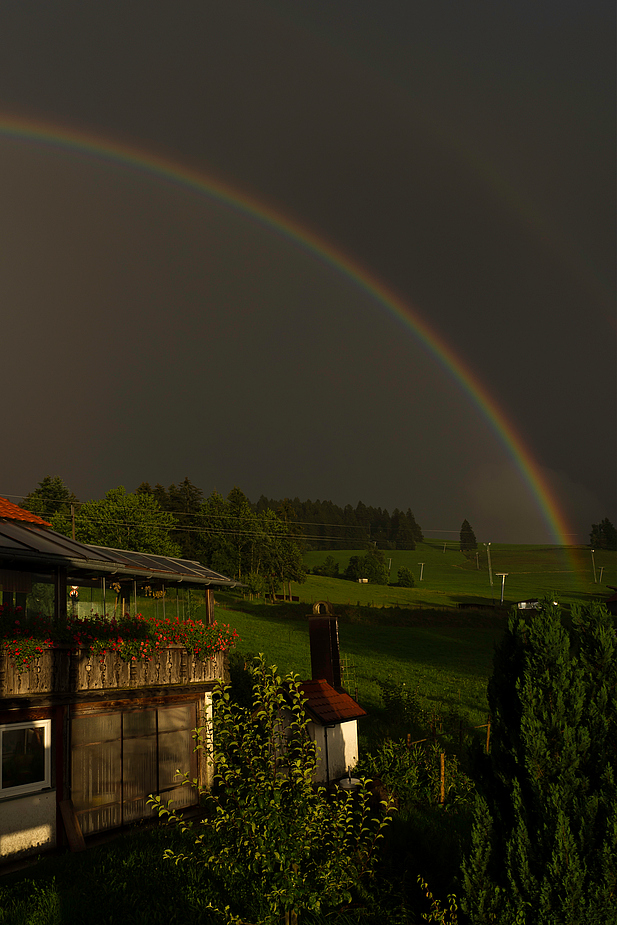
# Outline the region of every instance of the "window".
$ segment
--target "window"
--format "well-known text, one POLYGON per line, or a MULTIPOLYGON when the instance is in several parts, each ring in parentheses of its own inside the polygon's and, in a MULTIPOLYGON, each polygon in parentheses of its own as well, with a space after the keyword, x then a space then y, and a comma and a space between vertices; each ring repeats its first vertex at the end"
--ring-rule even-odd
POLYGON ((154 809, 146 803, 150 794, 159 792, 166 801, 172 800, 176 809, 195 804, 199 798, 194 787, 181 785, 182 775, 176 773, 177 769, 188 772, 193 779, 197 773, 197 764, 192 733, 197 723, 196 702, 144 707, 140 710, 102 714, 89 714, 73 717, 71 723, 71 793, 74 806, 84 835, 132 822, 154 814, 154 809))
POLYGON ((51 786, 51 719, 0 725, 0 796, 18 795, 38 791, 51 786))

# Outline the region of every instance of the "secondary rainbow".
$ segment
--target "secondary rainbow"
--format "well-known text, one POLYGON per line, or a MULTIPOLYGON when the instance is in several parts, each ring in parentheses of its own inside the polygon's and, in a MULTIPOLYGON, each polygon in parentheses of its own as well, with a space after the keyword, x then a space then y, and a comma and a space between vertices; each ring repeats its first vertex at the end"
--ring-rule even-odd
POLYGON ((215 199, 249 217, 296 244, 349 278, 364 291, 370 293, 377 303, 391 312, 421 341, 469 396, 487 420, 507 450, 532 494, 554 542, 567 546, 573 533, 534 457, 515 428, 478 378, 444 340, 420 315, 417 311, 368 270, 323 237, 253 197, 221 181, 158 154, 141 150, 130 145, 55 124, 0 115, 0 136, 32 142, 42 146, 73 150, 84 156, 115 163, 215 199))

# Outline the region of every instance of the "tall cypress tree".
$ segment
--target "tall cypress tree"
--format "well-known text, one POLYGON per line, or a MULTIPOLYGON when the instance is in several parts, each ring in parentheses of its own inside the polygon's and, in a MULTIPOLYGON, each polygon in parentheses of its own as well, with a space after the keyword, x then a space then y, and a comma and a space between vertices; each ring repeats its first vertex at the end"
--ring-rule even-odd
POLYGON ((512 615, 505 637, 496 653, 489 695, 493 726, 492 751, 479 768, 479 795, 474 826, 472 852, 463 866, 463 908, 473 925, 575 925, 592 922, 596 925, 615 925, 617 918, 617 644, 612 618, 599 604, 575 612, 570 634, 563 626, 558 608, 546 603, 539 615, 512 615))
POLYGON ((460 547, 461 551, 473 551, 477 549, 477 540, 474 531, 466 518, 461 525, 460 534, 460 547))

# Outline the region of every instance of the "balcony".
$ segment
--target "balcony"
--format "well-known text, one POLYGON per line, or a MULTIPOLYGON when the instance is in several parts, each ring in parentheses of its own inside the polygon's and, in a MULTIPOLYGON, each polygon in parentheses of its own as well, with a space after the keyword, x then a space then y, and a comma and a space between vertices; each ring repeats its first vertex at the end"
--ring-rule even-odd
POLYGON ((129 690, 209 683, 225 676, 225 652, 216 652, 208 659, 200 659, 181 645, 171 645, 154 652, 150 660, 123 660, 116 652, 108 652, 103 655, 94 654, 87 649, 76 649, 60 645, 45 651, 31 662, 26 670, 19 672, 9 654, 0 653, 0 696, 4 699, 115 690, 129 690))

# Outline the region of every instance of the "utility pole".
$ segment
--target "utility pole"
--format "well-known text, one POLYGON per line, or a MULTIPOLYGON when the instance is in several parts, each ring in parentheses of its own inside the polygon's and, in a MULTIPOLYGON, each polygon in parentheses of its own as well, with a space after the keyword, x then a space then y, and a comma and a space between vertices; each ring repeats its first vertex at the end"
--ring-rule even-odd
POLYGON ((510 573, 496 573, 497 577, 502 577, 501 598, 500 602, 503 606, 504 596, 505 580, 507 576, 510 573))
POLYGON ((597 577, 595 563, 595 555, 594 557, 595 550, 591 548, 591 554, 593 571, 594 579, 594 583, 597 583, 597 577))
POLYGON ((489 573, 489 578, 491 587, 493 587, 494 582, 493 581, 492 569, 490 552, 490 548, 491 542, 484 544, 487 550, 488 567, 489 573))
POLYGON ((421 567, 421 571, 419 580, 422 581, 423 579, 423 572, 424 564, 426 563, 419 563, 417 564, 421 567))

